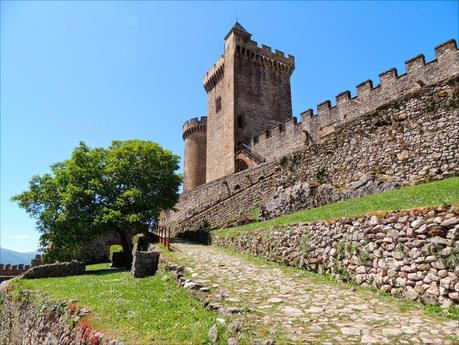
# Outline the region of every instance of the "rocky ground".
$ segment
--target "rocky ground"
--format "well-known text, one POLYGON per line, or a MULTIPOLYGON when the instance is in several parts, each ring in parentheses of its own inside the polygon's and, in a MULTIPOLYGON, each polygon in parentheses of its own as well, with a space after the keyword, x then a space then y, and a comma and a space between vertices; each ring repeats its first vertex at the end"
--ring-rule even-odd
POLYGON ((187 267, 188 273, 192 280, 210 288, 209 293, 217 306, 222 305, 224 310, 241 310, 242 314, 239 318, 245 328, 249 329, 255 341, 261 344, 269 344, 271 340, 279 344, 301 344, 305 343, 336 344, 459 344, 459 322, 437 318, 413 306, 379 297, 371 292, 338 283, 328 283, 322 279, 306 276, 297 271, 280 269, 267 264, 253 262, 241 256, 232 254, 217 247, 183 243, 177 243, 175 257, 187 267))

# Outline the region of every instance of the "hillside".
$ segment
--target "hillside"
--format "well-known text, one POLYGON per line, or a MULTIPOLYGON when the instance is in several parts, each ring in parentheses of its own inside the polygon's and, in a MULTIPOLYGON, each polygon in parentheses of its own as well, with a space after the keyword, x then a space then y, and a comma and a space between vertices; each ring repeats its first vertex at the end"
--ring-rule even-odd
POLYGON ((34 258, 37 253, 38 252, 18 252, 4 248, 0 248, 0 264, 30 264, 30 261, 34 258))

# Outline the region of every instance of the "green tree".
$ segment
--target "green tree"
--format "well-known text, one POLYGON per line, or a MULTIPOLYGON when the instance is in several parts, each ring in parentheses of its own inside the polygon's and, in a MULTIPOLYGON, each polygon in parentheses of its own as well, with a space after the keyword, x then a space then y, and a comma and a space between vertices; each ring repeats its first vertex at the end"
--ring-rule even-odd
POLYGON ((150 141, 130 140, 126 141, 113 141, 109 148, 91 148, 82 143, 74 149, 70 159, 51 165, 51 173, 32 177, 28 190, 11 198, 22 208, 37 220, 37 229, 41 232, 40 243, 45 249, 46 258, 50 261, 77 258, 83 245, 98 235, 113 231, 118 233, 123 250, 127 255, 131 256, 131 245, 127 234, 136 231, 145 231, 156 222, 161 210, 172 207, 178 199, 178 188, 181 182, 181 176, 175 173, 178 168, 179 157, 150 141))

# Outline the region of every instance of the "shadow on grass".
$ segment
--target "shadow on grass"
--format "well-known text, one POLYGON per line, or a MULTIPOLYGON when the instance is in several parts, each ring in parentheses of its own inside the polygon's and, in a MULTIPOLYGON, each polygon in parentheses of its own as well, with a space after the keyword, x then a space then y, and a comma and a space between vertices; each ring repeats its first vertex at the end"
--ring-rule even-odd
POLYGON ((86 275, 104 275, 116 273, 125 272, 129 272, 129 270, 124 268, 106 268, 108 269, 103 269, 86 271, 85 274, 86 275))

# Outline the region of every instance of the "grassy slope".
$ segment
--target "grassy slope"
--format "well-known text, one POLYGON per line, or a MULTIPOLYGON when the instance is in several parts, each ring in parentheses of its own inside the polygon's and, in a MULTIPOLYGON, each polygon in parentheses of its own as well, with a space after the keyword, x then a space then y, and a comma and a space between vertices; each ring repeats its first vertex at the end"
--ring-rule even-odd
POLYGON ((105 332, 112 337, 122 340, 127 344, 201 344, 207 342, 207 333, 209 329, 216 321, 216 314, 207 310, 184 290, 176 287, 174 280, 163 282, 161 274, 141 279, 133 279, 128 272, 115 272, 106 270, 106 264, 88 266, 89 274, 82 276, 28 280, 18 280, 14 282, 14 290, 39 290, 40 295, 44 295, 53 300, 65 300, 76 299, 80 301, 83 306, 94 312, 94 316, 89 319, 91 327, 105 332))
POLYGON ((253 223, 238 227, 215 230, 216 236, 235 236, 240 233, 258 229, 297 223, 302 222, 311 222, 319 220, 328 220, 335 219, 339 217, 353 217, 360 216, 372 211, 387 211, 429 206, 437 206, 443 204, 450 205, 459 203, 459 177, 454 177, 439 181, 401 188, 383 193, 371 195, 349 200, 339 202, 308 210, 296 212, 288 215, 282 216, 266 221, 253 223))

